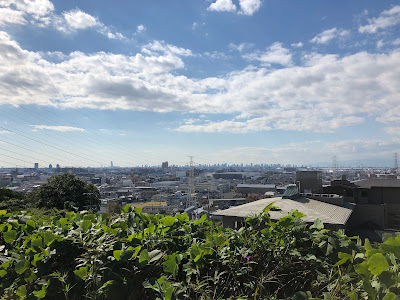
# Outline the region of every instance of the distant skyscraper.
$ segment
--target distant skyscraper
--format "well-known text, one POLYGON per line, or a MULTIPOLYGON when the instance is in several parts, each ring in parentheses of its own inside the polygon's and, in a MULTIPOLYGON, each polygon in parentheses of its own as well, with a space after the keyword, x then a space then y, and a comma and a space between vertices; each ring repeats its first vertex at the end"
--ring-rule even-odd
POLYGON ((110 166, 111 168, 115 167, 113 165, 113 161, 111 161, 110 166))
POLYGON ((164 161, 166 162, 162 162, 162 169, 167 169, 168 167, 168 161, 164 161))
POLYGON ((34 169, 37 170, 39 167, 39 163, 35 163, 34 165, 34 169))
POLYGON ((52 164, 49 164, 49 169, 51 170, 53 168, 52 164))

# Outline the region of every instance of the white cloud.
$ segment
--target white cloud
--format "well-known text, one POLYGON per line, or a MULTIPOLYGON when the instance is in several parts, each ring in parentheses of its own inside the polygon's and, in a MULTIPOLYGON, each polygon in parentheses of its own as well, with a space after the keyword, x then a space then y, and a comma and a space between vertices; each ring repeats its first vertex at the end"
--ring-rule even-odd
POLYGON ((259 61, 263 63, 272 64, 270 63, 283 65, 288 66, 292 64, 292 55, 289 50, 283 47, 282 48, 282 43, 276 42, 270 46, 265 52, 255 51, 255 52, 243 55, 243 57, 249 60, 255 60, 259 61))
POLYGON ((98 32, 106 36, 110 39, 126 39, 120 32, 115 32, 96 18, 76 8, 75 10, 64 12, 61 17, 55 16, 53 23, 56 29, 68 33, 80 30, 90 29, 88 28, 94 29, 98 32))
POLYGON ((11 134, 12 132, 5 130, 0 130, 0 134, 11 134))
POLYGON ((389 27, 392 27, 400 23, 400 5, 396 5, 389 9, 382 12, 379 17, 375 18, 368 19, 368 25, 360 26, 358 30, 361 33, 375 33, 382 29, 385 29, 389 27))
POLYGON ((377 40, 376 46, 378 49, 382 48, 385 44, 386 43, 382 41, 384 40, 379 40, 378 42, 377 40))
POLYGON ((213 59, 227 59, 228 57, 225 53, 216 51, 212 51, 214 52, 205 52, 204 55, 205 56, 209 57, 213 59))
POLYGON ((400 45, 400 38, 395 39, 392 43, 392 44, 396 46, 400 45))
POLYGON ((301 42, 297 42, 299 43, 292 43, 291 45, 292 47, 299 48, 303 47, 303 43, 301 42))
POLYGON ((320 44, 326 44, 330 41, 335 38, 341 38, 345 37, 349 35, 349 31, 345 30, 338 29, 336 28, 331 28, 333 29, 326 30, 317 35, 312 39, 311 38, 310 42, 320 44))
POLYGON ((239 0, 240 7, 241 9, 239 13, 251 16, 252 15, 260 9, 262 3, 261 0, 239 0))
POLYGON ((63 132, 80 131, 86 131, 82 128, 73 127, 67 126, 57 126, 39 125, 29 125, 34 128, 34 130, 44 129, 45 130, 59 131, 63 132))
POLYGON ((91 28, 106 36, 111 39, 126 39, 121 33, 113 31, 111 28, 105 25, 96 18, 78 9, 63 12, 61 15, 55 14, 53 4, 47 0, 0 0, 0 27, 9 24, 25 25, 30 24, 45 27, 51 26, 58 30, 66 33, 70 33, 79 30, 91 28))
POLYGON ((94 17, 80 10, 77 9, 72 11, 66 12, 63 13, 63 16, 66 21, 66 22, 70 28, 77 29, 84 29, 92 27, 99 26, 100 24, 98 20, 94 17))
MULTIPOLYGON (((25 50, 6 33, 0 31, 0 103, 17 106, 24 104, 49 105, 67 108, 119 109, 139 111, 167 112, 176 111, 201 114, 222 114, 227 117, 212 122, 204 120, 191 124, 185 124, 177 130, 184 131, 221 132, 249 132, 275 129, 331 132, 338 128, 360 124, 366 116, 386 124, 400 124, 400 86, 397 81, 400 76, 400 50, 379 54, 361 52, 345 56, 305 53, 303 65, 290 65, 277 69, 258 67, 249 67, 215 77, 198 79, 176 74, 178 70, 185 67, 183 59, 193 54, 190 50, 157 41, 147 45, 142 52, 131 56, 101 52, 89 54, 75 52, 47 60, 48 54, 25 50)), ((290 62, 270 58, 268 61, 290 62)), ((276 45, 275 49, 281 49, 282 45, 276 45)))
POLYGON ((14 7, 19 11, 28 14, 32 15, 37 18, 45 16, 49 14, 54 11, 54 7, 51 1, 45 0, 1 0, 0 2, 0 6, 5 7, 14 7))
POLYGON ((232 0, 216 0, 216 2, 212 3, 207 9, 207 10, 214 11, 222 11, 233 12, 237 10, 236 5, 232 3, 232 0))
POLYGON ((143 32, 146 31, 146 27, 142 24, 138 25, 137 28, 136 33, 138 33, 138 34, 143 32))
POLYGON ((398 127, 387 127, 385 128, 385 132, 391 135, 400 135, 400 126, 396 126, 398 127))
POLYGON ((191 50, 179 47, 169 44, 168 44, 163 41, 154 41, 154 42, 147 44, 146 45, 142 47, 142 52, 146 54, 155 55, 153 54, 160 53, 173 55, 184 56, 193 56, 193 54, 191 50))
POLYGON ((253 45, 255 44, 247 43, 242 43, 238 45, 231 43, 230 43, 228 47, 232 50, 236 50, 237 51, 242 52, 247 49, 249 49, 255 46, 253 45))
POLYGON ((22 12, 8 8, 0 8, 0 26, 4 26, 6 24, 12 24, 23 25, 27 23, 27 22, 24 17, 22 12))

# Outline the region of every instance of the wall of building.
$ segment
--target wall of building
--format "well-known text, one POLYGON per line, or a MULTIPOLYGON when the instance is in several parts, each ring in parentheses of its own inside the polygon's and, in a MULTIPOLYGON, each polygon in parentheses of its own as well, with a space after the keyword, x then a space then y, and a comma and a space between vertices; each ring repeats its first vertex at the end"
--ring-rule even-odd
POLYGON ((297 171, 296 174, 296 181, 300 192, 302 193, 306 190, 311 190, 311 193, 322 193, 322 175, 321 171, 297 171))
POLYGON ((369 191, 368 195, 368 199, 369 203, 378 204, 387 203, 396 204, 400 204, 400 188, 398 187, 372 187, 369 191))
POLYGON ((369 229, 364 227, 369 225, 375 229, 385 229, 385 205, 379 204, 357 204, 352 214, 349 219, 348 223, 348 227, 353 228, 363 227, 363 229, 369 229))

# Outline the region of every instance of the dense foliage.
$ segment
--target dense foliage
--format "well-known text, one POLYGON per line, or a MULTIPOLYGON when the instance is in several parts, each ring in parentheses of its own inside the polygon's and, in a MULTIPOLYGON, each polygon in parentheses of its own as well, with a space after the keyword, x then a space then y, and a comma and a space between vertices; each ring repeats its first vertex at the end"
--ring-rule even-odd
POLYGON ((0 209, 5 209, 13 211, 16 210, 20 210, 24 208, 25 208, 25 204, 26 204, 24 195, 20 193, 12 191, 12 190, 5 188, 0 188, 0 209))
POLYGON ((49 209, 55 208, 59 209, 82 210, 89 209, 98 210, 100 206, 100 194, 98 189, 92 184, 88 184, 73 174, 66 173, 61 175, 54 175, 49 178, 46 183, 27 194, 27 202, 31 204, 31 206, 49 209))
POLYGON ((329 232, 320 221, 309 227, 299 219, 303 215, 296 211, 277 222, 270 221, 267 207, 261 216, 248 219, 245 227, 238 230, 224 229, 204 219, 189 221, 186 214, 174 217, 159 215, 151 216, 125 206, 123 213, 117 216, 68 212, 63 215, 45 216, 41 218, 30 217, 24 214, 14 215, 0 210, 0 294, 5 299, 157 299, 309 299, 313 298, 334 299, 395 299, 399 293, 400 237, 389 237, 385 243, 372 247, 367 241, 363 247, 359 238, 349 238, 342 232, 329 232))

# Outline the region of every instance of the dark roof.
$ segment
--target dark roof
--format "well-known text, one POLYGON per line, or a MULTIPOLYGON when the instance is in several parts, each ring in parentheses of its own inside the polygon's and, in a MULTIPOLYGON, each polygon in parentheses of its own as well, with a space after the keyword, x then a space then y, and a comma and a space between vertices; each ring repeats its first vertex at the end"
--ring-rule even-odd
POLYGON ((365 179, 367 180, 362 180, 353 182, 354 184, 360 188, 366 188, 370 189, 372 187, 399 187, 400 189, 400 180, 396 179, 365 179))

